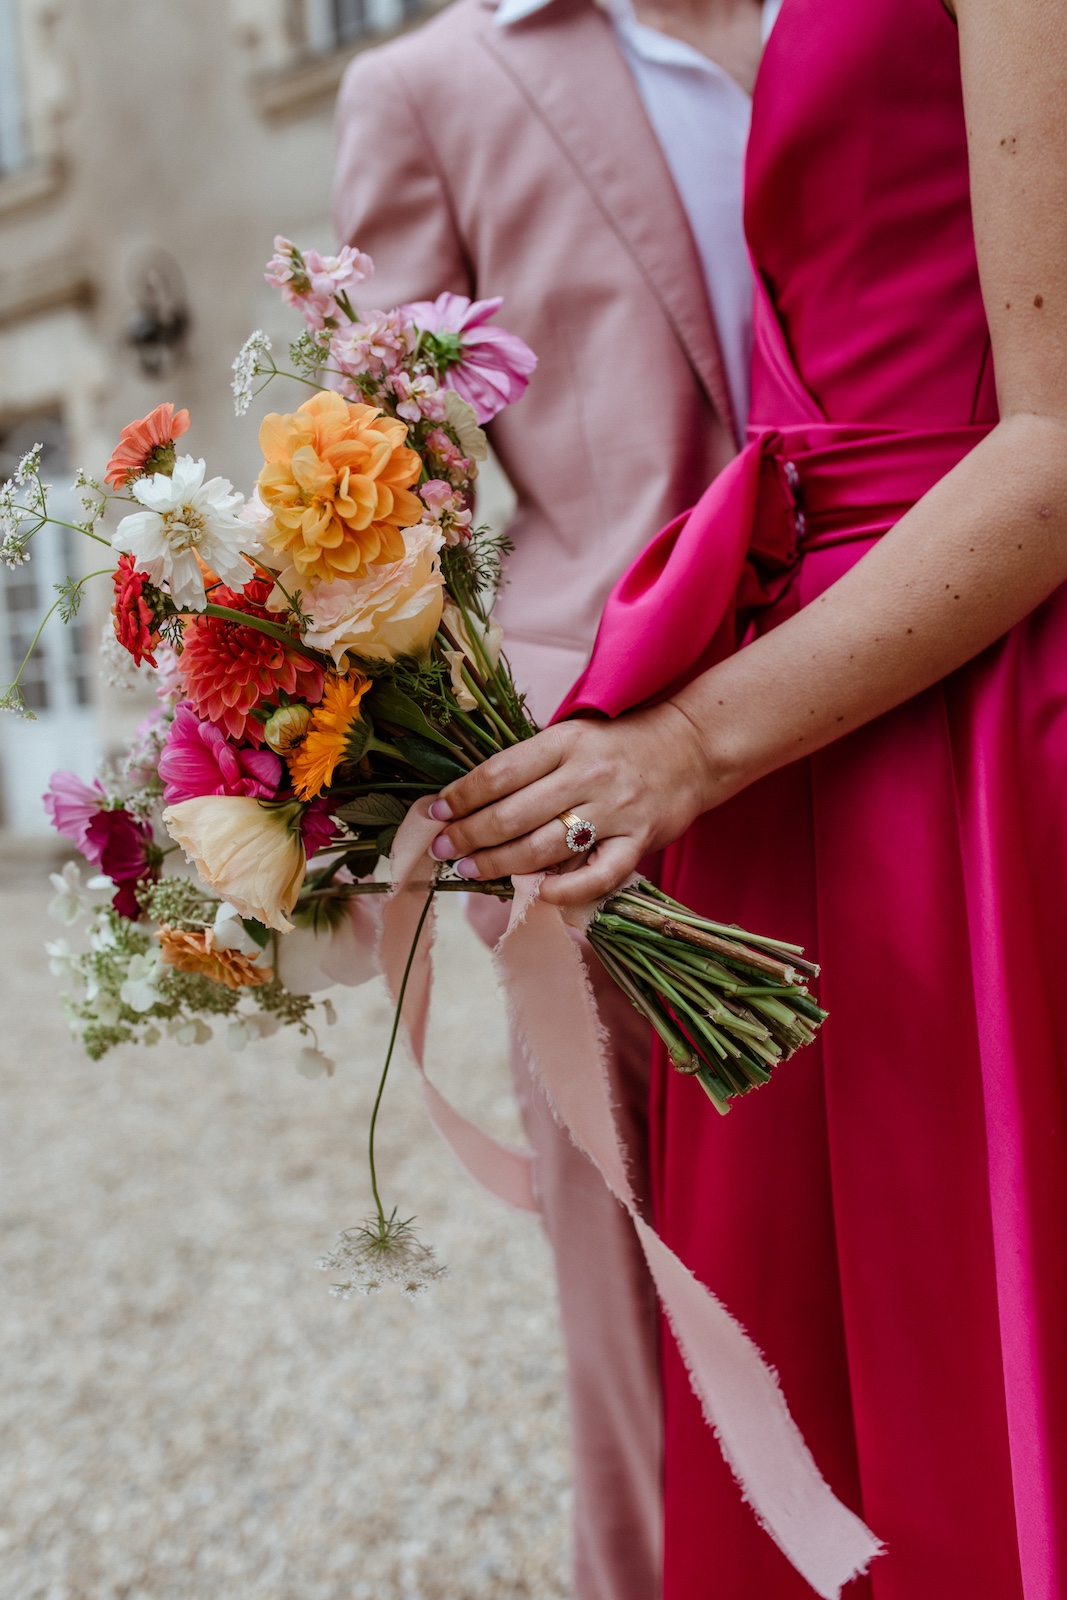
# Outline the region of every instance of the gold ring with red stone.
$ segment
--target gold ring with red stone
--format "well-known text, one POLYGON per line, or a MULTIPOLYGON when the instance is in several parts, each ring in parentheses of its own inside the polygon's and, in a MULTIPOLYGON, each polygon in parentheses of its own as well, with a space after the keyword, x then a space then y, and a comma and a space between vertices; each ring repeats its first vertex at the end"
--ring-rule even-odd
POLYGON ((566 811, 557 817, 566 828, 566 842, 569 849, 575 854, 583 854, 596 844, 597 832, 595 824, 582 818, 572 811, 566 811))

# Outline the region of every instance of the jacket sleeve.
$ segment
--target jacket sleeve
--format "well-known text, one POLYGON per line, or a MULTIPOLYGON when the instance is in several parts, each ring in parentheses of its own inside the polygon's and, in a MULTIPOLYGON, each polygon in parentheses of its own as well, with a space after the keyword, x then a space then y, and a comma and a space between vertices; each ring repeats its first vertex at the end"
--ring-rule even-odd
POLYGON ((334 221, 339 242, 357 246, 372 256, 376 271, 360 298, 362 306, 386 309, 409 300, 434 298, 443 291, 472 294, 471 275, 454 222, 449 195, 436 151, 430 143, 415 97, 395 59, 395 45, 358 54, 345 73, 337 105, 337 162, 334 190, 334 221))

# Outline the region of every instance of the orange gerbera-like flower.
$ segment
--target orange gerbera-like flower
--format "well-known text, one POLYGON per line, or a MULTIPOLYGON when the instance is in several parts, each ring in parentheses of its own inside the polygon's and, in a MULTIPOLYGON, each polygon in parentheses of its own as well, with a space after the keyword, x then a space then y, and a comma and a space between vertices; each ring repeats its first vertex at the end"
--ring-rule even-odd
POLYGON ((190 425, 189 412, 183 409, 175 414, 173 403, 168 402, 158 407, 145 417, 122 428, 119 442, 105 470, 105 481, 109 486, 117 488, 144 474, 159 471, 169 473, 174 468, 174 442, 185 433, 190 425))
POLYGON ((336 768, 345 755, 350 733, 360 719, 360 702, 371 686, 371 680, 357 671, 344 676, 328 678, 320 704, 314 708, 307 732, 298 747, 287 755, 286 759, 297 796, 306 802, 318 796, 329 784, 336 768))
POLYGON ((236 950, 217 947, 214 931, 210 928, 199 931, 182 930, 165 925, 158 929, 156 936, 162 947, 162 964, 184 972, 199 974, 232 989, 261 986, 272 980, 273 968, 255 965, 252 958, 236 950))
MULTIPOLYGON (((223 619, 198 614, 185 625, 179 668, 185 692, 199 716, 220 728, 232 739, 263 743, 263 724, 251 715, 257 705, 284 692, 287 696, 312 702, 321 698, 323 670, 302 652, 250 626, 245 627, 223 619)), ((264 603, 272 587, 269 580, 254 579, 239 593, 221 585, 211 590, 210 600, 214 604, 278 623, 278 617, 267 610, 264 603)))
POLYGON ((421 520, 423 505, 410 488, 420 474, 419 456, 406 445, 406 424, 384 415, 374 406, 350 403, 331 390, 314 395, 292 415, 268 414, 258 436, 266 460, 258 480, 261 497, 273 514, 273 523, 264 528, 265 542, 288 558, 305 584, 361 576, 369 564, 401 560, 406 552, 400 530, 421 520))

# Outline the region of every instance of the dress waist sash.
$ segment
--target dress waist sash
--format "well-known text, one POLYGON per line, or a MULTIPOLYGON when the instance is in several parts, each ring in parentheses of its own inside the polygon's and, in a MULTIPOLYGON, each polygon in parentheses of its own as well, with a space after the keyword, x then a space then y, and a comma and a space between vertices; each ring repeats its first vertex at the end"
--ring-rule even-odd
POLYGON ((760 613, 777 604, 792 583, 807 554, 841 545, 854 545, 856 560, 992 430, 989 424, 925 430, 896 430, 808 421, 797 426, 754 431, 747 446, 712 483, 696 505, 662 530, 625 572, 608 599, 588 667, 558 710, 555 721, 582 710, 613 716, 666 696, 736 649, 759 625, 760 613))

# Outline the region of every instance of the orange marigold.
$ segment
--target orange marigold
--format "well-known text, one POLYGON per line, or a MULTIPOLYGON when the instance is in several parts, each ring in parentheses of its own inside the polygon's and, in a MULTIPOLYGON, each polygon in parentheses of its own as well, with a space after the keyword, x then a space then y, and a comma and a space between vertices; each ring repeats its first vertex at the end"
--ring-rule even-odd
POLYGON ((307 732, 299 745, 285 756, 297 797, 307 802, 319 795, 329 784, 337 766, 344 758, 350 732, 360 718, 360 703, 373 681, 356 670, 344 676, 328 677, 320 704, 313 709, 307 732))
POLYGON ((209 928, 199 931, 183 930, 164 925, 157 930, 156 936, 162 947, 162 963, 184 972, 200 974, 231 989, 261 986, 272 980, 273 968, 255 965, 252 958, 238 951, 216 946, 214 930, 209 928))
POLYGON ((406 445, 407 425, 369 405, 350 403, 332 390, 316 394, 291 415, 268 414, 258 436, 266 460, 258 480, 261 497, 273 514, 273 523, 263 530, 268 545, 285 556, 305 584, 362 576, 368 564, 398 561, 406 554, 400 529, 418 523, 425 508, 410 488, 420 474, 419 456, 406 445))
POLYGON ((190 425, 189 411, 183 409, 175 414, 173 403, 168 402, 156 408, 144 418, 122 428, 119 442, 106 468, 105 481, 109 486, 118 488, 140 475, 161 470, 169 473, 174 467, 174 442, 185 433, 190 425))

